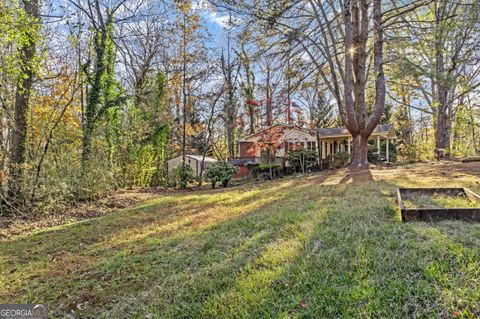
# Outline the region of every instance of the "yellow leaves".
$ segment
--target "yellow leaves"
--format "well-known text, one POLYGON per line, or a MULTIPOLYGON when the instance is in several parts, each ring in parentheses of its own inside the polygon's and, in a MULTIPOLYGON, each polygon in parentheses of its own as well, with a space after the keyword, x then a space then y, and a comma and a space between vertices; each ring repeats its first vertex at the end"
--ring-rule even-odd
POLYGON ((177 9, 178 10, 185 13, 190 11, 192 9, 192 5, 191 1, 187 0, 175 0, 174 2, 177 9))
POLYGON ((55 123, 60 120, 59 125, 63 125, 64 129, 63 133, 78 135, 77 134, 81 127, 81 107, 79 97, 79 92, 75 92, 74 78, 66 69, 61 75, 51 81, 42 95, 37 95, 32 98, 31 117, 31 135, 32 139, 40 139, 47 134, 55 123))
POLYGON ((186 129, 185 127, 186 133, 187 135, 191 136, 195 136, 197 133, 202 131, 204 127, 201 123, 200 125, 200 123, 193 126, 189 123, 186 123, 186 129))
POLYGON ((186 129, 186 134, 191 136, 194 135, 195 135, 195 131, 193 127, 188 123, 186 125, 185 131, 186 129))

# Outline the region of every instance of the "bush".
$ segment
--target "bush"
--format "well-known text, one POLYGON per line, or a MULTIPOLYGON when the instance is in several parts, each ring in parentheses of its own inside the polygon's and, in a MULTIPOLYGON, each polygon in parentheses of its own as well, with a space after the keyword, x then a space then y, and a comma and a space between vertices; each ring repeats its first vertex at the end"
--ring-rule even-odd
POLYGON ((368 153, 367 156, 369 164, 370 163, 376 163, 380 162, 380 157, 378 153, 378 149, 375 147, 370 147, 369 145, 368 149, 368 153))
POLYGON ((206 179, 211 182, 212 188, 215 188, 217 182, 221 182, 223 187, 227 187, 230 180, 233 176, 239 172, 239 168, 229 163, 225 162, 218 162, 206 168, 205 175, 206 179))
POLYGON ((412 163, 415 162, 433 160, 434 158, 432 150, 433 145, 423 142, 419 142, 416 144, 400 144, 398 147, 398 159, 402 162, 408 162, 412 163))
MULTIPOLYGON (((376 145, 369 145, 368 150, 368 161, 371 163, 378 163, 386 160, 386 141, 382 140, 380 145, 381 155, 378 154, 378 149, 376 145)), ((396 162, 397 158, 397 148, 395 144, 393 143, 389 143, 389 158, 390 162, 396 162)))
POLYGON ((303 172, 305 172, 316 164, 317 158, 317 151, 310 149, 302 149, 298 150, 293 150, 289 151, 287 155, 287 159, 292 167, 296 170, 297 167, 303 172))
POLYGON ((350 154, 349 154, 346 152, 340 152, 342 153, 338 153, 334 154, 332 163, 331 165, 336 168, 345 167, 350 161, 350 154))
POLYGON ((181 189, 185 189, 188 185, 188 183, 190 183, 196 180, 196 176, 193 170, 188 164, 182 163, 173 170, 174 179, 176 183, 179 187, 181 189))
POLYGON ((274 178, 280 175, 281 169, 282 171, 282 167, 280 164, 276 163, 262 163, 252 169, 252 175, 256 177, 261 174, 268 174, 269 178, 273 179, 274 178))
POLYGON ((266 163, 261 163, 257 168, 259 172, 267 172, 271 169, 270 168, 273 170, 279 170, 281 169, 281 165, 277 163, 270 163, 272 164, 266 163))

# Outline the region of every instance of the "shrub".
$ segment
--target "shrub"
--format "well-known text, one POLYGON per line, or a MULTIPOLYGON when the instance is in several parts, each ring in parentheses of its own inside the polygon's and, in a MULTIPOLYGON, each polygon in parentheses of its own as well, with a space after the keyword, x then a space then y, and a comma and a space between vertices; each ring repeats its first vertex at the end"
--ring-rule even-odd
POLYGON ((270 163, 272 164, 266 163, 262 163, 256 168, 261 172, 267 172, 271 169, 270 168, 274 170, 279 170, 281 169, 281 165, 277 163, 270 163))
MULTIPOLYGON (((378 149, 376 145, 369 145, 368 150, 368 161, 371 163, 378 163, 382 161, 386 160, 386 144, 385 140, 382 140, 380 145, 381 155, 378 154, 378 149)), ((389 143, 389 158, 390 162, 396 162, 397 158, 397 148, 395 144, 393 143, 389 143)))
POLYGON ((210 181, 213 189, 215 187, 217 182, 221 182, 223 187, 227 187, 230 180, 233 176, 239 172, 239 168, 229 163, 225 162, 218 162, 206 168, 205 175, 206 179, 210 181))
POLYGON ((378 153, 378 149, 375 147, 368 146, 368 152, 367 156, 369 164, 370 163, 376 163, 380 162, 380 157, 378 153))
POLYGON ((350 159, 350 154, 349 154, 346 152, 340 152, 342 153, 338 153, 334 154, 332 164, 333 167, 338 168, 347 166, 348 163, 349 165, 350 159))
POLYGON ((268 174, 269 178, 273 179, 274 177, 279 176, 282 169, 281 165, 277 163, 262 163, 257 166, 253 168, 252 173, 255 177, 259 175, 260 174, 268 174))
POLYGON ((179 187, 180 189, 184 189, 187 187, 188 183, 195 181, 196 177, 196 176, 193 170, 188 164, 184 163, 182 163, 173 170, 174 178, 174 179, 176 183, 179 187))
POLYGON ((400 144, 398 147, 398 159, 403 162, 416 162, 420 161, 433 160, 434 158, 432 150, 433 146, 431 144, 423 142, 419 142, 416 144, 400 144))
POLYGON ((298 150, 293 150, 289 151, 287 155, 287 159, 292 167, 295 169, 299 167, 302 172, 305 172, 316 164, 317 158, 317 151, 310 149, 302 149, 298 150))

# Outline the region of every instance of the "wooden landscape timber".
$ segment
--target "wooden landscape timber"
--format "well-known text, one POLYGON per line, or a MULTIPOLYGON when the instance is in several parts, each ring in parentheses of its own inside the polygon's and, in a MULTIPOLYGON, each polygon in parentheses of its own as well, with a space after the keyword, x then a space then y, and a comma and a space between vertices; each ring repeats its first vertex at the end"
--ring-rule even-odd
POLYGON ((415 221, 424 221, 431 222, 445 220, 460 220, 474 222, 480 222, 480 206, 476 208, 460 207, 449 208, 431 207, 416 207, 412 208, 406 207, 404 200, 410 196, 421 195, 433 196, 437 194, 445 195, 451 197, 465 197, 475 203, 480 204, 480 196, 467 188, 399 188, 397 191, 397 196, 402 218, 402 222, 415 221))

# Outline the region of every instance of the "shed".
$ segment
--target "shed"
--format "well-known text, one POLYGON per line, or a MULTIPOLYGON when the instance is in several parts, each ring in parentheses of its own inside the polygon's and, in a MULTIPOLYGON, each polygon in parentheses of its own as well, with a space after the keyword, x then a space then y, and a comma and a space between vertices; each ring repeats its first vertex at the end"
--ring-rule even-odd
MULTIPOLYGON (((197 176, 199 175, 202 167, 202 163, 203 157, 202 155, 185 155, 185 163, 191 167, 197 176)), ((183 160, 183 156, 181 155, 176 157, 169 160, 167 164, 168 168, 168 175, 171 177, 173 174, 173 170, 181 164, 183 160)), ((218 161, 211 157, 206 156, 203 163, 203 168, 205 169, 209 166, 218 161)))

